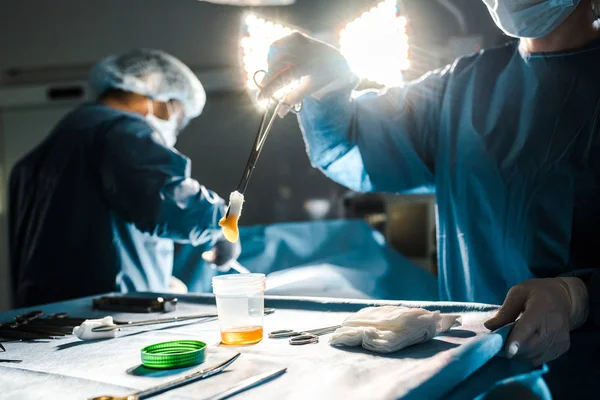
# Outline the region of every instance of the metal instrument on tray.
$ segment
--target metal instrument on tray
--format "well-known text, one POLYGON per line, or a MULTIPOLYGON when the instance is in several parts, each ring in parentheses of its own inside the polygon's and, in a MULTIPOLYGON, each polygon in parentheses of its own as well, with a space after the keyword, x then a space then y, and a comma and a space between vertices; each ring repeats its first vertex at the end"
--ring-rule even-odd
MULTIPOLYGON (((215 313, 208 313, 204 314, 201 314, 177 317, 140 321, 135 322, 117 323, 110 325, 103 326, 97 327, 92 329, 93 332, 102 332, 109 331, 117 329, 133 327, 138 327, 155 325, 162 324, 181 322, 199 319, 210 318, 216 318, 218 315, 215 313)), ((271 308, 265 308, 264 311, 265 315, 272 314, 275 310, 271 308)))
POLYGON ((268 337, 276 339, 279 338, 290 338, 289 343, 292 345, 302 345, 314 343, 318 343, 318 336, 334 332, 336 330, 342 326, 340 325, 336 325, 327 327, 303 331, 285 330, 279 330, 269 333, 268 337))
POLYGON ((235 395, 266 382, 272 379, 281 375, 287 371, 287 367, 279 370, 267 372, 250 378, 243 381, 231 388, 227 390, 203 400, 223 400, 235 395))
POLYGON ((221 372, 235 361, 240 356, 240 352, 231 358, 219 364, 206 368, 194 373, 172 381, 138 392, 123 396, 100 396, 88 399, 89 400, 141 400, 149 398, 179 387, 217 374, 221 372))
POLYGON ((177 309, 178 298, 166 298, 160 297, 148 298, 128 296, 104 296, 93 299, 93 308, 98 310, 115 311, 127 313, 140 313, 163 312, 171 312, 177 309))
POLYGON ((35 310, 23 314, 17 315, 12 321, 0 323, 0 337, 4 339, 25 340, 48 339, 70 335, 74 327, 80 325, 86 318, 72 318, 66 313, 59 313, 51 314, 46 316, 44 311, 39 310, 35 310))

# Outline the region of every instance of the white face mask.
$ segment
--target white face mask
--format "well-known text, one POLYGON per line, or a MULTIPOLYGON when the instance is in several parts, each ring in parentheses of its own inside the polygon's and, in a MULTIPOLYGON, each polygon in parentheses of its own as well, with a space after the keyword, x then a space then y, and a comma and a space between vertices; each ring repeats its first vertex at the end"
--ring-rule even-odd
POLYGON ((507 34, 507 35, 520 38, 538 38, 546 36, 557 28, 577 7, 581 0, 482 0, 487 6, 497 26, 507 34))
POLYGON ((148 112, 145 117, 150 126, 159 134, 166 147, 173 148, 176 142, 178 131, 178 120, 177 115, 173 112, 169 103, 166 104, 169 112, 169 120, 164 120, 159 118, 153 114, 153 102, 148 99, 148 112))

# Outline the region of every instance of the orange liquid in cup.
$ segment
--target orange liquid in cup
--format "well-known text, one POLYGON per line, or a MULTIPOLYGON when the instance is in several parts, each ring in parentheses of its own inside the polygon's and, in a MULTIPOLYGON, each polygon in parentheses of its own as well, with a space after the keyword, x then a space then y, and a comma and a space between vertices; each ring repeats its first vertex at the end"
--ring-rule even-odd
POLYGON ((263 337, 263 328, 260 326, 249 326, 251 327, 236 328, 226 331, 221 332, 222 343, 228 345, 244 345, 253 344, 257 343, 261 341, 263 337))

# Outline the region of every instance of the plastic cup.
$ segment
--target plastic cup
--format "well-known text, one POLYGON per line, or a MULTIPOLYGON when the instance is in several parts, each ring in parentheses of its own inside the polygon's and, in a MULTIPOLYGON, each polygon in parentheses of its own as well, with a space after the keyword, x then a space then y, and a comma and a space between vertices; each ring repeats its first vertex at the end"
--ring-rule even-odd
POLYGON ((218 318, 221 334, 222 343, 229 345, 244 345, 257 343, 261 341, 263 337, 264 303, 264 293, 266 286, 266 279, 264 274, 250 273, 248 274, 236 274, 217 276, 212 279, 213 292, 216 298, 218 318))

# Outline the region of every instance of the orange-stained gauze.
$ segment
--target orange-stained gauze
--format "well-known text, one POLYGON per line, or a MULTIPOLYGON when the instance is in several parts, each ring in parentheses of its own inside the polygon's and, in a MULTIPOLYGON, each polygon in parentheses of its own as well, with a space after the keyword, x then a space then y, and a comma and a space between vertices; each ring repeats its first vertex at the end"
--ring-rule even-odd
POLYGON ((239 216, 234 215, 230 214, 228 218, 223 217, 219 222, 219 224, 226 239, 230 242, 234 243, 239 240, 239 235, 238 224, 239 216))
POLYGON ((261 341, 263 337, 263 328, 260 326, 248 326, 250 327, 236 328, 226 331, 221 332, 222 343, 228 345, 246 345, 253 344, 257 343, 261 341))
POLYGON ((223 233, 226 239, 231 242, 234 243, 239 240, 239 236, 238 221, 241 215, 242 207, 244 200, 244 196, 237 191, 235 191, 230 194, 230 199, 227 216, 223 218, 219 221, 219 224, 222 228, 223 233))

